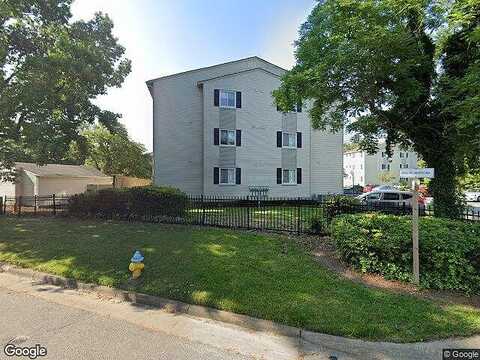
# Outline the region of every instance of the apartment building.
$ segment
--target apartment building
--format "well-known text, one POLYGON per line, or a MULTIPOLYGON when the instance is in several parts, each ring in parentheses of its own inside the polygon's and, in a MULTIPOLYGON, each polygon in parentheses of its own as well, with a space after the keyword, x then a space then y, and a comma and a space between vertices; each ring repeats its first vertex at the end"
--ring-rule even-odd
POLYGON ((248 195, 253 188, 267 188, 269 196, 307 197, 317 194, 338 193, 342 191, 343 165, 343 134, 315 130, 311 128, 307 105, 299 104, 286 113, 279 111, 274 103, 272 91, 280 86, 280 77, 287 71, 256 56, 244 59, 170 75, 147 81, 147 85, 153 100, 154 184, 174 186, 190 194, 219 195, 248 195))
POLYGON ((371 156, 364 151, 346 151, 344 154, 344 186, 349 187, 356 185, 364 186, 370 184, 397 184, 401 181, 400 174, 400 169, 413 168, 417 168, 417 154, 410 150, 404 150, 397 146, 394 148, 392 156, 389 158, 385 149, 385 144, 381 144, 378 151, 371 156))

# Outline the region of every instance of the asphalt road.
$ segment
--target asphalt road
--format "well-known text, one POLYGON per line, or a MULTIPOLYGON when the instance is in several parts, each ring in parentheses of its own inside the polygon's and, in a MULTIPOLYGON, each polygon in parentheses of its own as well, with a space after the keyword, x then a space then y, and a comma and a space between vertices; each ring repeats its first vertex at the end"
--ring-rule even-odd
POLYGON ((44 359, 124 359, 128 360, 141 359, 247 359, 251 358, 221 349, 163 333, 149 330, 122 320, 102 316, 83 310, 52 303, 35 297, 16 293, 0 288, 0 314, 1 319, 0 336, 1 350, 0 359, 6 359, 4 352, 5 345, 10 342, 23 347, 38 344, 47 348, 47 355, 44 359))

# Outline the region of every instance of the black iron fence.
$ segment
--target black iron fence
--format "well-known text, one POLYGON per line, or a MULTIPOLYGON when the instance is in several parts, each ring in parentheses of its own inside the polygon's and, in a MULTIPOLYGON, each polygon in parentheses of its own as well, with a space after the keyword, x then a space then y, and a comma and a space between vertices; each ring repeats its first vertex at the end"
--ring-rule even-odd
MULTIPOLYGON (((88 216, 97 218, 198 225, 259 230, 281 231, 299 233, 322 232, 326 225, 333 217, 347 213, 380 212, 399 215, 410 215, 412 208, 406 204, 390 204, 380 203, 358 204, 348 202, 337 202, 327 197, 314 199, 308 198, 271 198, 265 199, 245 197, 188 196, 183 209, 173 215, 169 207, 151 208, 146 207, 140 215, 130 208, 127 203, 118 209, 109 208, 104 204, 95 204, 95 209, 89 212, 88 216)), ((69 215, 68 209, 69 197, 50 196, 16 197, 6 197, 0 198, 0 214, 42 216, 69 215)), ((465 210, 459 219, 471 221, 475 220, 480 221, 480 208, 465 210)), ((419 212, 420 216, 434 215, 434 208, 426 208, 422 206, 419 212)))
POLYGON ((23 215, 55 215, 63 213, 66 211, 68 204, 69 197, 63 196, 49 195, 51 196, 39 196, 11 197, 5 196, 0 199, 0 214, 23 215))

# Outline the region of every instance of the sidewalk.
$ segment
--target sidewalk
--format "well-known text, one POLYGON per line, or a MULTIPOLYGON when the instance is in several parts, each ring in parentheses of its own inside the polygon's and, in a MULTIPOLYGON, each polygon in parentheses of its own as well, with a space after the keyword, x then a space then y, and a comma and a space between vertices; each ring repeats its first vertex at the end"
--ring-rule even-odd
MULTIPOLYGON (((153 333, 153 337, 164 338, 165 336, 182 339, 182 343, 215 348, 222 354, 229 354, 228 358, 240 356, 269 359, 327 359, 332 355, 342 360, 353 359, 441 359, 442 348, 480 348, 480 336, 464 339, 438 341, 426 343, 404 344, 376 343, 302 331, 301 337, 272 334, 271 328, 260 326, 255 330, 241 326, 190 315, 179 312, 171 312, 175 307, 164 310, 123 301, 116 298, 106 298, 92 292, 66 289, 38 282, 32 282, 32 278, 5 272, 0 274, 0 289, 4 289, 16 296, 33 298, 38 301, 56 304, 59 312, 74 309, 85 311, 91 314, 90 326, 95 330, 95 321, 110 319, 153 333)), ((8 337, 5 333, 11 329, 13 324, 7 324, 0 334, 2 342, 8 337)), ((17 318, 25 317, 27 312, 19 311, 17 318)), ((5 313, 10 310, 0 308, 1 313, 5 313)), ((88 347, 88 339, 82 339, 87 342, 83 345, 88 347)), ((7 334, 14 337, 19 334, 7 334)), ((263 320, 257 324, 264 324, 263 320)), ((204 314, 208 314, 207 308, 204 314)))

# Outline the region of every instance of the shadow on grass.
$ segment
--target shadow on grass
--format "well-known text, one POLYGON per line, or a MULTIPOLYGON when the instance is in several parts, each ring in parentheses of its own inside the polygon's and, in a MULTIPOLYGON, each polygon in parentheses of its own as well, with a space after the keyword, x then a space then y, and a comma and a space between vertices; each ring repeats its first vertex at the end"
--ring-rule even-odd
MULTIPOLYGON (((149 224, 58 220, 30 221, 26 219, 0 219, 0 260, 73 279, 68 287, 77 288, 77 281, 121 288, 204 306, 212 309, 196 309, 200 315, 202 310, 219 319, 226 315, 216 309, 243 314, 284 324, 336 335, 402 342, 453 336, 464 336, 480 332, 480 312, 470 308, 451 305, 442 308, 432 303, 409 296, 395 294, 368 288, 341 278, 317 264, 291 241, 286 238, 240 232, 149 224), (145 254, 145 271, 140 282, 132 286, 128 269, 129 259, 136 248, 145 254)), ((158 299, 161 308, 175 312, 174 305, 158 299)), ((251 328, 261 330, 265 326, 261 321, 249 320, 251 328)))

